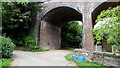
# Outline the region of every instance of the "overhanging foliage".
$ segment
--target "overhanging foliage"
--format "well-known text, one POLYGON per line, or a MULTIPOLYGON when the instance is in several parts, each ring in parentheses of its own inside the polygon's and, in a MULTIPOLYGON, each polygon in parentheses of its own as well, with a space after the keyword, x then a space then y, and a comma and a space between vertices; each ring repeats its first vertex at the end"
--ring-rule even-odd
POLYGON ((113 45, 120 46, 120 6, 118 6, 114 8, 109 8, 109 9, 105 11, 105 10, 101 12, 99 16, 97 18, 96 22, 104 21, 103 22, 106 20, 108 21, 106 23, 108 24, 103 24, 99 27, 97 29, 93 29, 92 31, 94 36, 94 38, 97 42, 97 44, 101 44, 101 40, 104 39, 106 39, 109 44, 113 45))

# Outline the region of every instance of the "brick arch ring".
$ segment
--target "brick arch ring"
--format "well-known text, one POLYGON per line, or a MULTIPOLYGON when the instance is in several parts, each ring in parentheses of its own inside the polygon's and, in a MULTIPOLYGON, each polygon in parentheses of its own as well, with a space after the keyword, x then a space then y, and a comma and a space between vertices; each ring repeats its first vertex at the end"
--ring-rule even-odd
POLYGON ((50 7, 49 7, 41 12, 41 14, 44 14, 40 16, 42 16, 40 20, 44 20, 42 19, 50 12, 55 9, 62 7, 70 8, 76 11, 81 14, 82 14, 82 9, 78 8, 80 7, 72 4, 59 3, 58 3, 54 5, 50 7))

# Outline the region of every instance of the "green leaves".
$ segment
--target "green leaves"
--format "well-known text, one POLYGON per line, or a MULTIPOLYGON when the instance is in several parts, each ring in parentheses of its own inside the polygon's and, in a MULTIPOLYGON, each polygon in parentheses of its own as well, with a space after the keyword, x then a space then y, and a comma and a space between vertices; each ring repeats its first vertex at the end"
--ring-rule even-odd
POLYGON ((12 53, 14 49, 15 45, 10 38, 4 37, 5 36, 0 36, 0 52, 2 52, 2 57, 4 58, 8 58, 12 56, 12 53))
POLYGON ((101 40, 103 39, 107 39, 107 42, 112 45, 120 46, 120 6, 118 6, 112 9, 111 8, 105 11, 105 10, 101 12, 101 13, 97 18, 96 22, 102 21, 107 23, 101 25, 101 26, 97 28, 92 30, 94 37, 94 38, 97 42, 97 44, 101 44, 101 40))
POLYGON ((38 3, 23 1, 25 2, 3 2, 2 5, 2 30, 3 32, 1 33, 5 34, 11 38, 14 39, 16 45, 24 45, 23 42, 24 44, 23 40, 24 42, 23 38, 26 36, 30 35, 32 32, 33 34, 33 32, 35 28, 32 27, 35 27, 36 18, 36 14, 38 6, 36 4, 38 3))
POLYGON ((35 40, 33 40, 33 38, 29 36, 26 36, 25 39, 25 45, 26 47, 35 46, 36 44, 35 40))
POLYGON ((62 29, 61 33, 62 31, 61 35, 62 39, 62 44, 61 42, 62 46, 61 44, 62 48, 69 48, 71 47, 72 48, 76 48, 82 46, 80 44, 82 41, 82 25, 78 25, 80 24, 76 21, 73 21, 66 23, 64 27, 62 27, 62 29))
POLYGON ((105 10, 100 13, 100 15, 98 15, 96 22, 96 23, 100 21, 103 21, 103 19, 112 18, 116 17, 120 17, 120 6, 116 6, 118 7, 111 9, 113 8, 109 8, 109 9, 105 11, 105 10))
POLYGON ((0 60, 0 66, 3 66, 0 68, 7 68, 12 64, 10 63, 14 60, 10 58, 3 58, 1 59, 0 60))
POLYGON ((76 55, 73 54, 68 54, 65 56, 66 60, 71 61, 72 61, 72 57, 76 55))
POLYGON ((27 6, 28 8, 29 4, 25 4, 27 5, 25 6, 20 3, 19 4, 15 2, 13 3, 6 2, 4 3, 3 4, 3 9, 1 10, 3 10, 2 14, 3 18, 2 20, 4 29, 16 29, 22 27, 23 27, 24 30, 24 26, 27 26, 25 25, 30 23, 27 23, 31 20, 30 15, 31 14, 30 10, 28 10, 27 6))

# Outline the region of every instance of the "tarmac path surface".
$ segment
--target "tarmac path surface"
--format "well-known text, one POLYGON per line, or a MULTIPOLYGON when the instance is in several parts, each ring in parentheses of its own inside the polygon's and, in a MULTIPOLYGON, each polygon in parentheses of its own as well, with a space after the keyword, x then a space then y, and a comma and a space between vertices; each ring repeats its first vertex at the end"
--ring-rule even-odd
POLYGON ((66 50, 52 50, 44 52, 31 52, 19 51, 15 50, 13 53, 13 57, 11 57, 15 60, 11 63, 11 66, 74 66, 75 68, 76 64, 75 63, 71 61, 71 62, 66 60, 65 57, 66 54, 72 53, 72 51, 66 50))

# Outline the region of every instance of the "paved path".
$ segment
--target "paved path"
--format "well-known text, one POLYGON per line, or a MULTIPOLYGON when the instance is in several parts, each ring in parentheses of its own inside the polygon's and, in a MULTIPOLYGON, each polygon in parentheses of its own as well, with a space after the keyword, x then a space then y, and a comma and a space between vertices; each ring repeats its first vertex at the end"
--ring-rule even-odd
POLYGON ((15 60, 11 63, 11 66, 75 66, 77 65, 73 62, 70 62, 65 59, 64 56, 69 53, 72 53, 72 51, 62 50, 50 50, 52 51, 42 52, 30 52, 18 51, 14 51, 13 53, 13 57, 11 57, 15 60))

